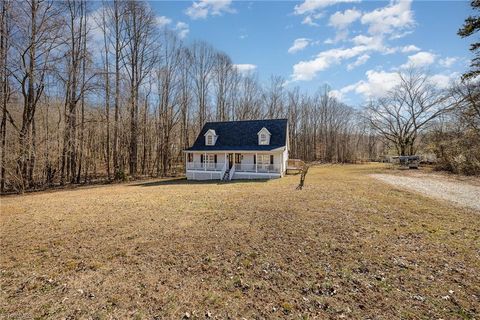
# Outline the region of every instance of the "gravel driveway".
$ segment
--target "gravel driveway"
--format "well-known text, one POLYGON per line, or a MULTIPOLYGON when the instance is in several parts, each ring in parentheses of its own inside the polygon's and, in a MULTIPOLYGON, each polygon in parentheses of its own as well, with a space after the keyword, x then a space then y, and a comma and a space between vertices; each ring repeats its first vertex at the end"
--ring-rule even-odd
POLYGON ((452 181, 439 177, 431 178, 424 175, 418 176, 403 176, 383 174, 372 174, 371 176, 377 179, 392 185, 421 193, 428 196, 450 201, 460 206, 472 208, 480 211, 480 186, 477 186, 458 181, 452 181))

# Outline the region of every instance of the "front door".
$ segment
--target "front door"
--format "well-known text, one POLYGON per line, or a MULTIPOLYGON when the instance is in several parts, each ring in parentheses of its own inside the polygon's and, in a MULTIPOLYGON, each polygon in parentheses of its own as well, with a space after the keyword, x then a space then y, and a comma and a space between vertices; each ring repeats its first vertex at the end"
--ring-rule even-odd
POLYGON ((234 155, 232 154, 228 154, 228 158, 229 168, 230 169, 232 168, 234 159, 234 155))

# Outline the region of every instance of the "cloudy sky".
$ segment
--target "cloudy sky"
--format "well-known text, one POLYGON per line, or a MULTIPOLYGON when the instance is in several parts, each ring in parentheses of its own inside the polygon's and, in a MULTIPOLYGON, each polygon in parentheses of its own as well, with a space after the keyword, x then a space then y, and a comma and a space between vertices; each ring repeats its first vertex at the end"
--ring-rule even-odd
POLYGON ((457 77, 467 68, 470 56, 468 50, 469 40, 462 40, 455 34, 471 11, 468 1, 394 1, 335 0, 273 1, 260 1, 198 0, 173 2, 161 1, 150 3, 158 16, 159 23, 177 32, 187 43, 194 40, 205 40, 230 56, 243 72, 256 72, 261 82, 266 82, 272 74, 283 76, 288 81, 287 87, 299 86, 304 91, 313 92, 326 83, 330 85, 336 95, 345 102, 352 104, 360 104, 367 99, 381 95, 395 84, 398 71, 413 66, 424 68, 439 87, 447 86, 451 79, 457 77))

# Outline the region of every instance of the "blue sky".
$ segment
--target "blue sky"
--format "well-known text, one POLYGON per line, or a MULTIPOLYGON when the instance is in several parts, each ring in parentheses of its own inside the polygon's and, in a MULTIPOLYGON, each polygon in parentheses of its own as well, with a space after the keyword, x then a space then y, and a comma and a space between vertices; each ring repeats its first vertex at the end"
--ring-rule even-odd
POLYGON ((460 39, 455 33, 471 11, 468 1, 371 1, 349 0, 261 1, 198 0, 194 1, 164 1, 150 2, 158 17, 158 22, 176 31, 188 43, 194 40, 206 40, 219 50, 226 52, 241 69, 256 72, 262 83, 267 83, 270 75, 281 75, 287 80, 287 87, 299 86, 303 91, 312 93, 324 84, 330 85, 335 95, 347 103, 360 104, 368 99, 381 96, 395 84, 398 71, 413 66, 421 68, 431 76, 432 82, 441 87, 447 86, 450 81, 458 77, 468 66, 470 55, 468 50, 469 40, 460 39))

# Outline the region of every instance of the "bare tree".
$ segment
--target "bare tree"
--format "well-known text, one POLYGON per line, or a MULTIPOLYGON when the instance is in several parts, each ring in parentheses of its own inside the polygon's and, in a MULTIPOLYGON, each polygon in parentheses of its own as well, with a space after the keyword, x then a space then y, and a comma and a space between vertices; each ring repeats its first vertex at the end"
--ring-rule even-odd
POLYGON ((215 65, 215 53, 213 48, 208 44, 204 42, 194 42, 190 50, 190 54, 191 68, 189 68, 193 79, 195 96, 196 96, 199 110, 198 111, 198 124, 197 128, 199 128, 207 121, 207 107, 209 94, 209 90, 212 77, 212 72, 215 65))
POLYGON ((10 13, 10 2, 6 1, 2 1, 0 5, 0 49, 0 101, 2 108, 2 115, 0 127, 1 143, 0 184, 0 191, 5 192, 6 156, 5 152, 6 148, 7 130, 7 107, 11 92, 10 93, 9 78, 7 67, 9 45, 10 27, 8 22, 10 13))
POLYGON ((284 116, 284 102, 285 96, 284 89, 285 81, 283 77, 277 76, 272 76, 270 79, 270 87, 266 90, 265 94, 266 116, 268 119, 280 118, 284 116))
POLYGON ((250 74, 244 76, 238 88, 238 99, 237 106, 235 110, 235 119, 240 120, 257 119, 262 117, 262 111, 261 88, 255 76, 250 74))
POLYGON ((189 49, 185 48, 180 48, 180 59, 179 90, 178 97, 180 106, 181 120, 180 144, 181 148, 185 149, 189 147, 190 117, 190 106, 192 98, 192 83, 190 75, 190 54, 189 49))
POLYGON ((387 96, 371 102, 366 108, 367 116, 371 125, 383 138, 392 143, 395 147, 398 155, 408 155, 415 154, 416 150, 416 141, 419 134, 424 129, 436 118, 447 111, 456 103, 450 99, 451 95, 446 94, 435 87, 429 80, 428 76, 418 70, 411 69, 406 72, 399 74, 399 84, 388 93, 387 96))
MULTIPOLYGON (((159 117, 158 121, 160 136, 158 150, 161 167, 161 172, 163 176, 167 175, 168 168, 170 167, 171 155, 171 135, 175 124, 177 123, 180 110, 178 107, 183 98, 182 93, 178 91, 179 83, 178 70, 181 64, 181 57, 182 49, 180 45, 179 40, 173 33, 166 30, 163 33, 163 45, 161 58, 162 62, 160 67, 157 71, 157 76, 159 95, 159 117)), ((157 173, 160 173, 160 166, 158 166, 157 173)))
POLYGON ((18 131, 20 151, 18 155, 17 166, 17 172, 20 176, 20 186, 21 191, 34 184, 33 177, 36 151, 35 146, 35 115, 38 103, 43 93, 45 86, 45 80, 55 61, 54 49, 59 46, 58 40, 61 21, 57 5, 53 1, 39 0, 31 0, 15 4, 17 7, 16 14, 12 16, 12 39, 11 44, 15 59, 8 64, 12 66, 10 74, 18 81, 23 99, 23 109, 21 123, 17 124, 12 117, 9 117, 12 126, 18 131))
POLYGON ((64 138, 64 145, 62 155, 61 178, 62 185, 65 181, 65 176, 73 182, 77 180, 78 151, 77 140, 77 110, 78 104, 84 95, 84 84, 85 80, 82 76, 82 66, 86 57, 86 52, 84 51, 86 40, 85 34, 86 24, 86 1, 81 1, 69 0, 61 4, 65 7, 67 14, 66 21, 66 25, 69 31, 65 40, 67 54, 66 75, 63 79, 65 83, 65 118, 66 126, 64 138))
POLYGON ((156 32, 156 26, 154 14, 146 3, 137 1, 129 0, 126 5, 125 18, 125 51, 122 55, 124 65, 124 69, 129 80, 130 90, 130 95, 129 99, 130 105, 130 135, 129 158, 129 172, 133 176, 137 175, 138 137, 138 110, 139 94, 140 88, 144 81, 155 65, 157 60, 157 43, 155 38, 156 32))
POLYGON ((215 65, 213 70, 214 78, 215 97, 216 105, 216 121, 225 121, 229 119, 229 103, 231 103, 229 94, 231 93, 236 80, 236 70, 233 65, 231 61, 230 57, 223 53, 217 53, 215 60, 215 65))

